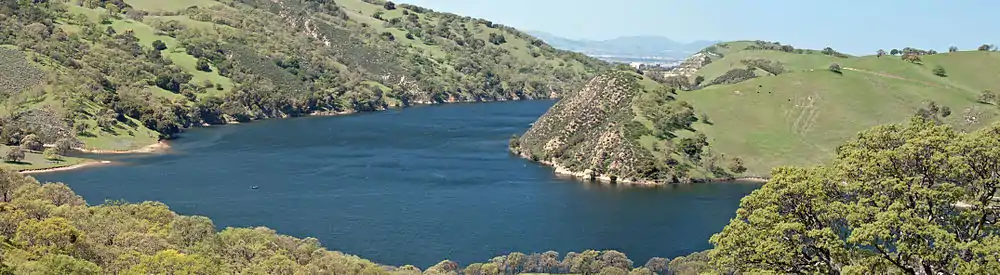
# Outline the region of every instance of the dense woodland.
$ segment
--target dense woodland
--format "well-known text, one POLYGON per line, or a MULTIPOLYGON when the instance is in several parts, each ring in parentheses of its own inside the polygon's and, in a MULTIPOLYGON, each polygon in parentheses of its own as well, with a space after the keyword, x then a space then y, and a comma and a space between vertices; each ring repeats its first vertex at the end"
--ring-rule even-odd
POLYGON ((0 129, 10 135, 38 134, 47 140, 99 133, 117 134, 113 129, 121 125, 150 128, 168 139, 189 126, 311 114, 382 110, 390 107, 426 103, 546 98, 572 91, 608 65, 580 54, 557 50, 528 35, 492 22, 449 14, 413 6, 371 1, 382 11, 362 17, 331 1, 296 0, 280 1, 253 0, 225 1, 168 12, 139 10, 121 1, 93 0, 84 1, 5 1, 0 4, 0 46, 0 56, 13 61, 19 52, 27 54, 32 64, 12 62, 18 66, 0 69, 26 75, 0 88, 6 110, 0 120, 0 129), (22 114, 40 109, 51 110, 62 131, 58 134, 33 132, 21 118, 22 114), (115 23, 154 28, 155 37, 177 41, 171 45, 130 28, 114 27, 115 23), (195 71, 177 64, 178 56, 198 59, 195 71), (219 81, 195 81, 193 75, 207 72, 219 81), (97 18, 85 14, 92 9, 97 18))

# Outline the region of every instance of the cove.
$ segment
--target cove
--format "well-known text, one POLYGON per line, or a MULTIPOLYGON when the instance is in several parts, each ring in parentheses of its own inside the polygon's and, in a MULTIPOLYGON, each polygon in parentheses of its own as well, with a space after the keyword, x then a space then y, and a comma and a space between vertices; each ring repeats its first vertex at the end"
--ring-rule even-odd
POLYGON ((709 248, 708 238, 732 219, 740 199, 760 185, 723 183, 641 188, 603 185, 559 178, 548 168, 509 154, 506 149, 509 136, 522 133, 555 102, 549 100, 431 106, 345 116, 296 118, 190 130, 172 144, 171 153, 156 155, 96 156, 120 164, 72 171, 36 175, 39 180, 64 182, 94 205, 111 198, 133 202, 160 200, 180 214, 209 216, 218 227, 266 226, 286 235, 318 238, 328 249, 341 251, 389 265, 411 264, 425 268, 447 258, 463 264, 488 261, 491 257, 515 251, 527 253, 553 250, 560 252, 613 249, 624 252, 638 265, 655 256, 672 258, 709 248))

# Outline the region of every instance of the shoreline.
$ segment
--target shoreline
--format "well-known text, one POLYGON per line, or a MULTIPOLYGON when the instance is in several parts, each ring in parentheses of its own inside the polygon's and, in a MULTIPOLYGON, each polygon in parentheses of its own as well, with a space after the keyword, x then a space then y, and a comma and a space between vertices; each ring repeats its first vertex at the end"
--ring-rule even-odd
POLYGON ((35 169, 29 169, 18 171, 18 173, 26 175, 47 173, 65 171, 74 170, 92 166, 110 164, 110 161, 89 161, 67 166, 47 168, 35 169))
POLYGON ((164 141, 161 140, 156 143, 148 145, 142 147, 137 149, 127 150, 107 150, 97 149, 75 148, 73 149, 81 153, 94 154, 132 154, 155 153, 164 152, 170 148, 170 145, 164 141))
POLYGON ((674 183, 628 178, 617 178, 613 181, 609 175, 591 175, 586 171, 573 171, 564 166, 554 162, 541 160, 537 161, 533 160, 524 153, 512 153, 524 159, 534 162, 539 163, 554 169, 554 173, 558 176, 570 177, 579 181, 595 181, 607 184, 620 184, 650 187, 659 186, 664 186, 678 184, 686 184, 712 182, 740 182, 759 183, 761 184, 769 182, 769 178, 757 176, 749 176, 730 178, 716 178, 692 179, 687 182, 674 183))

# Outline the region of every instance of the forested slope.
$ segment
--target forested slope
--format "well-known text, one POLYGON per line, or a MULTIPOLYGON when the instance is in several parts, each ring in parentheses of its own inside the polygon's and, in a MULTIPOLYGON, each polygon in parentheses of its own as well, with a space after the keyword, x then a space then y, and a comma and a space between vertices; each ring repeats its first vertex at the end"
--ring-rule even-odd
POLYGON ((489 21, 438 12, 415 6, 378 1, 271 0, 188 0, 184 1, 116 0, 54 1, 5 1, 0 4, 0 57, 5 61, 0 79, 0 143, 18 147, 26 135, 34 134, 47 144, 67 138, 88 149, 129 150, 155 143, 157 139, 173 137, 185 127, 279 117, 381 110, 395 106, 462 101, 490 101, 556 97, 576 88, 607 67, 606 63, 579 54, 557 50, 519 31, 489 21), (24 117, 48 117, 44 122, 24 117), (36 131, 44 123, 50 131, 36 131))

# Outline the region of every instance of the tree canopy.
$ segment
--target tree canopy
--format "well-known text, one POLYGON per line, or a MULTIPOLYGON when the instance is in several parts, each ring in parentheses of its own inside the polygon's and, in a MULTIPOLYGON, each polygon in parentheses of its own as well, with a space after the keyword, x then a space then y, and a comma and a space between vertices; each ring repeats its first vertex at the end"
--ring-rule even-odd
POLYGON ((857 139, 840 147, 834 164, 825 166, 776 168, 769 182, 742 200, 737 215, 722 231, 710 238, 715 247, 709 255, 716 267, 751 273, 830 273, 983 274, 999 269, 1000 238, 996 221, 998 202, 993 199, 1000 182, 1000 123, 973 133, 961 133, 950 127, 915 117, 909 124, 880 126, 859 134, 857 139))

